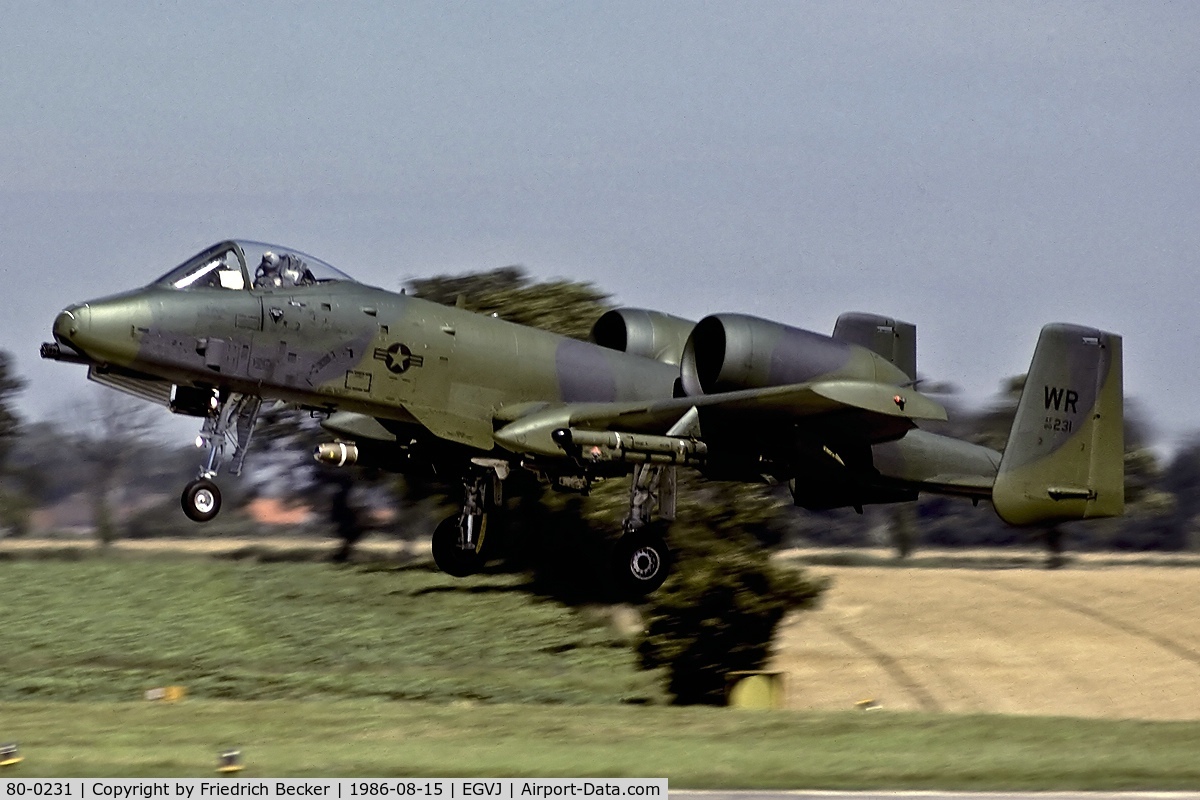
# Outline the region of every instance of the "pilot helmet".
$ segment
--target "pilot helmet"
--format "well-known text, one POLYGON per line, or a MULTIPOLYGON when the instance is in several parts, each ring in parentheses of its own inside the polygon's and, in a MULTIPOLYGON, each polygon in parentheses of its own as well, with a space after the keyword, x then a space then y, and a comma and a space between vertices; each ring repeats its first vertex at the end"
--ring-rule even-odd
POLYGON ((279 256, 272 251, 269 250, 264 252, 260 265, 260 269, 268 269, 272 270, 277 269, 281 260, 279 256))

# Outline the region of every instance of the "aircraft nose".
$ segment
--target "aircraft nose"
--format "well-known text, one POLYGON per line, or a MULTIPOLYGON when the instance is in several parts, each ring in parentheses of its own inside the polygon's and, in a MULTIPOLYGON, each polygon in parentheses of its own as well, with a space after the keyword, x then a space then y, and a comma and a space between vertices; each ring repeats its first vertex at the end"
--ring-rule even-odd
POLYGON ((90 309, 87 304, 69 306, 57 315, 53 327, 53 333, 55 340, 62 344, 73 346, 75 338, 81 333, 85 334, 90 326, 90 309))
POLYGON ((91 301, 70 306, 63 310, 54 321, 53 333, 57 342, 94 361, 128 366, 136 359, 139 349, 139 330, 144 331, 150 323, 150 310, 147 301, 134 294, 125 294, 91 301))

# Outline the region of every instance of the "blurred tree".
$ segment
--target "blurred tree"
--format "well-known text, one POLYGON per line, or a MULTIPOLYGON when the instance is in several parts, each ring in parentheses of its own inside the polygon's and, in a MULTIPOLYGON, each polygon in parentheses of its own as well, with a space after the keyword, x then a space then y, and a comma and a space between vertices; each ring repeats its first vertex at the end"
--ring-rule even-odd
MULTIPOLYGON (((87 488, 95 469, 89 457, 91 446, 84 440, 95 437, 77 417, 89 411, 85 408, 73 412, 71 422, 49 420, 24 425, 10 456, 12 471, 28 489, 32 501, 38 506, 54 505, 87 488)), ((189 446, 167 446, 158 436, 142 440, 144 447, 127 466, 131 482, 135 484, 139 493, 172 494, 177 501, 181 476, 195 470, 198 460, 196 448, 189 446)))
POLYGON ((669 691, 677 704, 722 704, 729 671, 762 669, 771 655, 771 645, 779 623, 788 611, 812 607, 828 587, 828 581, 809 577, 802 571, 775 566, 756 532, 771 526, 782 502, 769 492, 755 492, 753 500, 742 494, 746 486, 734 484, 709 484, 710 502, 680 517, 671 530, 671 540, 676 550, 676 568, 663 587, 649 597, 645 606, 646 628, 637 648, 643 669, 667 668, 669 691))
POLYGON ((146 402, 122 393, 106 389, 96 389, 89 404, 82 410, 79 419, 86 420, 86 427, 79 431, 78 445, 93 469, 90 485, 93 507, 93 524, 96 537, 105 546, 121 536, 124 514, 115 512, 114 503, 119 507, 128 506, 131 502, 134 484, 131 480, 131 464, 144 457, 146 452, 156 446, 150 439, 158 424, 159 409, 146 402))
POLYGON ((0 480, 0 525, 11 535, 22 535, 27 531, 31 505, 27 489, 20 479, 20 472, 15 473, 10 469, 8 458, 20 434, 21 422, 14 407, 16 397, 24 387, 25 381, 15 374, 15 368, 11 354, 0 349, 0 480))
POLYGON ((973 415, 966 415, 964 421, 966 430, 971 440, 976 443, 1002 452, 1007 442, 1020 398, 1025 386, 1027 375, 1022 374, 1004 379, 998 394, 984 410, 973 415))
POLYGON ((1191 541, 1193 532, 1200 517, 1200 439, 1193 439, 1178 450, 1163 473, 1160 485, 1162 490, 1170 494, 1174 500, 1174 506, 1172 510, 1172 523, 1181 530, 1184 543, 1191 549, 1195 549, 1200 543, 1191 541))
POLYGON ((316 445, 329 439, 329 435, 320 425, 320 417, 283 403, 263 407, 256 430, 255 493, 278 498, 286 504, 303 504, 312 507, 322 518, 306 527, 336 536, 341 542, 331 557, 336 562, 350 561, 354 545, 373 530, 381 528, 371 513, 371 495, 396 479, 379 475, 378 471, 355 466, 333 467, 317 462, 312 455, 316 445))
MULTIPOLYGON (((61 415, 61 420, 28 424, 13 444, 9 459, 17 466, 6 476, 20 488, 29 507, 46 507, 68 502, 73 496, 86 496, 90 505, 93 527, 100 542, 107 543, 120 536, 125 519, 149 496, 161 491, 177 491, 182 448, 164 448, 155 438, 162 410, 144 401, 105 388, 95 387, 61 415)), ((189 454, 189 465, 194 464, 194 455, 189 454)))
POLYGON ((12 355, 8 352, 0 349, 0 464, 5 463, 20 429, 20 420, 14 407, 16 396, 24 389, 25 381, 16 375, 12 355))
POLYGON ((1200 443, 1193 441, 1179 449, 1166 467, 1162 467, 1153 451, 1148 448, 1135 449, 1126 453, 1126 516, 1102 527, 1097 537, 1101 546, 1122 550, 1174 550, 1193 549, 1200 508, 1196 493, 1200 487, 1200 443))
POLYGON ((489 271, 455 276, 444 275, 412 280, 408 285, 414 295, 445 305, 455 305, 462 296, 465 309, 488 315, 493 314, 511 322, 542 329, 583 340, 587 338, 593 323, 607 310, 610 297, 589 283, 568 281, 560 279, 535 282, 522 266, 509 266, 489 271))

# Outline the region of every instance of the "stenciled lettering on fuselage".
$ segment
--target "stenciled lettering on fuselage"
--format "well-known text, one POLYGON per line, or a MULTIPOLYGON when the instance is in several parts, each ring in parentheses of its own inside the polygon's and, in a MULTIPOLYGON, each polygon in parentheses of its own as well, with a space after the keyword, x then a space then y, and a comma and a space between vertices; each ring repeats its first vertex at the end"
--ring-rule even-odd
POLYGON ((373 356, 375 360, 383 361, 390 372, 401 375, 411 367, 419 367, 423 366, 424 357, 419 355, 413 355, 410 349, 404 344, 396 343, 387 348, 376 348, 373 356))
MULTIPOLYGON (((1045 408, 1047 412, 1052 411, 1073 414, 1078 414, 1077 404, 1079 399, 1079 393, 1072 389, 1066 389, 1044 385, 1044 396, 1045 408)), ((1043 426, 1044 430, 1059 432, 1071 432, 1073 428, 1073 420, 1054 416, 1047 415, 1043 426)))

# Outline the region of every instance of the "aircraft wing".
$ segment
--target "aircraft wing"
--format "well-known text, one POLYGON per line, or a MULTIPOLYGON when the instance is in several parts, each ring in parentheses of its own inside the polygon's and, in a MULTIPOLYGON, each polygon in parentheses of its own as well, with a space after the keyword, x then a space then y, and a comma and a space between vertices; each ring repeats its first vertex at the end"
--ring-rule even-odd
POLYGON ((915 426, 916 420, 946 420, 945 408, 913 389, 866 381, 832 380, 645 402, 568 404, 531 410, 499 428, 493 438, 511 451, 558 455, 563 452, 550 436, 558 428, 665 435, 693 408, 697 409, 700 430, 707 432, 717 429, 739 431, 766 437, 776 426, 810 423, 825 430, 844 430, 869 443, 896 438, 915 426))
POLYGON ((365 439, 389 443, 396 442, 398 438, 383 426, 376 418, 363 414, 352 412, 340 411, 334 413, 321 423, 322 427, 337 435, 357 440, 365 439))

